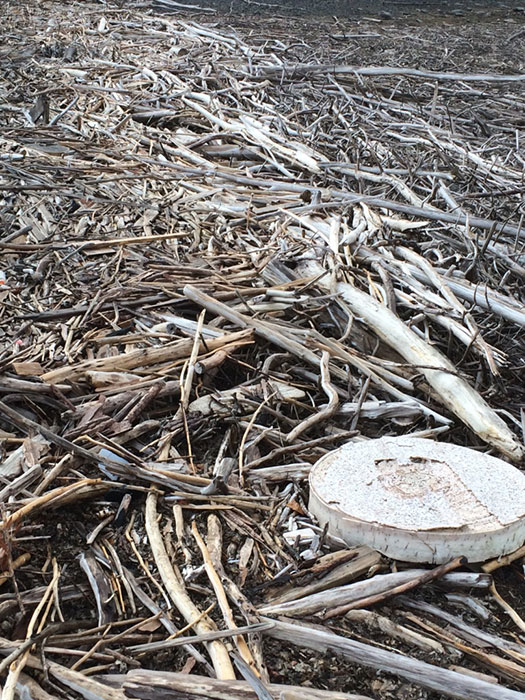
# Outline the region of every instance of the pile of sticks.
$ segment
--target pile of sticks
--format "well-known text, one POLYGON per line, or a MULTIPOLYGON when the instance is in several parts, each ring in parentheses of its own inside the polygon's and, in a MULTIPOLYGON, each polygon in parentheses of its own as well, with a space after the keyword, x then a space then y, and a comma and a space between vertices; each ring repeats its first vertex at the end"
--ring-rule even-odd
MULTIPOLYGON (((474 569, 418 570, 389 562, 368 547, 347 547, 327 534, 308 514, 307 474, 318 458, 344 443, 398 433, 456 442, 519 462, 523 459, 523 279, 525 275, 523 120, 525 75, 495 64, 475 73, 462 64, 437 70, 349 64, 338 42, 397 42, 396 28, 365 26, 311 44, 265 35, 265 21, 235 32, 213 19, 179 18, 142 7, 39 2, 8 2, 0 49, 0 276, 1 614, 2 697, 169 698, 385 698, 405 685, 411 697, 520 698, 525 684, 525 621, 496 588, 498 571, 511 571, 525 551, 474 569), (371 670, 359 683, 348 671, 336 682, 348 662, 371 670), (313 674, 293 670, 305 658, 313 674), (497 619, 513 624, 508 635, 497 619)), ((438 28, 420 28, 420 42, 439 42, 438 28)))

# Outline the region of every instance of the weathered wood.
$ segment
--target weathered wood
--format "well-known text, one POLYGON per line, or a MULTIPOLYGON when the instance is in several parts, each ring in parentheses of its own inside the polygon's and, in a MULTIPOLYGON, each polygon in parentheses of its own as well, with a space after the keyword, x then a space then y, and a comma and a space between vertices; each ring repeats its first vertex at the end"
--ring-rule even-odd
MULTIPOLYGON (((134 697, 143 700, 199 700, 203 698, 211 700, 257 700, 257 695, 247 682, 241 681, 222 681, 201 676, 178 673, 158 672, 143 670, 138 670, 127 674, 123 687, 127 697, 134 697)), ((349 693, 334 692, 305 687, 292 686, 270 683, 267 687, 272 697, 276 700, 371 700, 365 696, 349 693)))
MULTIPOLYGON (((454 32, 440 22, 401 24, 363 19, 357 32, 344 20, 301 20, 302 36, 285 17, 228 19, 173 0, 112 6, 85 0, 80 11, 52 0, 3 0, 0 33, 0 253, 0 506, 0 617, 18 621, 3 631, 19 638, 40 630, 24 649, 17 638, 0 647, 9 676, 7 697, 68 694, 89 700, 135 698, 339 700, 359 691, 383 699, 421 681, 480 697, 470 677, 441 676, 407 657, 383 655, 394 637, 447 671, 467 657, 471 674, 485 671, 512 688, 525 688, 524 651, 512 635, 525 629, 510 588, 503 601, 487 573, 457 572, 432 583, 433 607, 405 608, 421 599, 409 589, 376 612, 348 613, 338 619, 340 630, 365 629, 371 643, 345 657, 319 641, 319 673, 315 649, 295 664, 293 646, 265 636, 278 621, 260 621, 256 607, 300 616, 383 602, 403 585, 421 584, 428 573, 408 571, 362 546, 352 553, 311 516, 306 481, 314 464, 345 443, 406 434, 484 449, 473 431, 482 401, 509 427, 506 454, 521 456, 520 372, 525 268, 523 211, 523 75, 509 75, 510 56, 520 55, 520 14, 454 22, 454 32), (493 46, 478 67, 466 66, 473 40, 493 46), (470 613, 480 615, 479 629, 463 625, 455 606, 467 603, 470 613), (389 55, 389 66, 367 64, 377 40, 389 55), (284 677, 294 663, 294 686, 268 684, 268 670, 284 677), (447 590, 475 587, 476 597, 449 598, 447 590), (439 373, 449 390, 447 402, 430 380, 439 373), (399 675, 380 687, 376 677, 382 667, 399 675), (81 619, 60 623, 80 600, 81 619), (455 392, 462 381, 476 389, 467 395, 455 392), (308 262, 319 266, 315 274, 300 272, 308 262), (435 354, 409 353, 424 346, 435 354), (100 469, 110 481, 94 479, 100 469)), ((478 432, 488 444, 504 448, 497 419, 478 432)), ((242 0, 247 11, 265 9, 259 0, 242 0)), ((487 564, 487 571, 511 563, 513 555, 487 564)))
POLYGON ((525 82, 525 74, 504 74, 443 72, 424 70, 407 67, 371 66, 324 65, 316 63, 312 64, 304 64, 298 63, 272 67, 264 67, 259 70, 261 75, 291 75, 318 74, 372 76, 403 76, 437 80, 471 82, 487 82, 491 83, 508 82, 525 82))
MULTIPOLYGON (((132 351, 115 356, 87 361, 80 363, 75 367, 66 366, 43 374, 40 379, 50 384, 55 384, 65 379, 74 380, 82 376, 86 371, 126 371, 151 365, 184 358, 189 355, 194 344, 194 340, 179 340, 157 348, 150 348, 132 351)), ((217 338, 207 340, 205 344, 199 346, 201 352, 218 349, 230 343, 243 342, 250 343, 252 336, 251 331, 226 334, 217 338)))
POLYGON ((337 635, 321 628, 280 621, 275 621, 275 626, 264 633, 270 637, 302 647, 313 649, 325 653, 329 651, 343 657, 351 662, 398 675, 419 686, 431 689, 447 697, 459 698, 463 700, 523 700, 525 694, 472 677, 418 660, 337 635))

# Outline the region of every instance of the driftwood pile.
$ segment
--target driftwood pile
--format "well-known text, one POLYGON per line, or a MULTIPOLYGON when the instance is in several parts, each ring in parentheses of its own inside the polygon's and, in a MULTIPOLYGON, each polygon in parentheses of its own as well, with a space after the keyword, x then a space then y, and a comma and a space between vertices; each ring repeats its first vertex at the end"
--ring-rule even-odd
MULTIPOLYGON (((492 451, 517 463, 522 459, 525 242, 524 74, 481 73, 350 66, 335 50, 318 56, 306 41, 265 36, 262 21, 243 38, 212 19, 196 21, 150 10, 36 1, 3 3, 0 55, 0 345, 1 537, 0 646, 3 698, 261 698, 333 700, 362 697, 522 699, 525 686, 525 623, 519 611, 522 553, 472 569, 459 564, 427 571, 389 562, 367 547, 346 548, 328 536, 308 515, 307 475, 317 458, 347 441, 407 433, 492 451)), ((364 23, 350 36, 380 37, 377 26, 364 23)))

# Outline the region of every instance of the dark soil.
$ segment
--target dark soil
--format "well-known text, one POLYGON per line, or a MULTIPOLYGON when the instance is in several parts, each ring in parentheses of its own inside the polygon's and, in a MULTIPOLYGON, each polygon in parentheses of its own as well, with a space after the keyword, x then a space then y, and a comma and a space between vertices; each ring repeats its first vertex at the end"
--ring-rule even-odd
MULTIPOLYGON (((478 15, 494 12, 509 13, 525 13, 525 6, 518 0, 512 2, 501 0, 375 0, 284 0, 279 2, 275 0, 181 0, 180 7, 185 5, 188 9, 192 6, 215 10, 224 14, 271 17, 277 15, 289 17, 317 17, 321 16, 351 19, 360 19, 366 17, 385 20, 427 15, 464 17, 468 21, 473 19, 478 15)), ((155 8, 164 8, 168 11, 171 0, 155 0, 155 8)), ((173 0, 173 11, 180 12, 181 7, 177 8, 173 0)))

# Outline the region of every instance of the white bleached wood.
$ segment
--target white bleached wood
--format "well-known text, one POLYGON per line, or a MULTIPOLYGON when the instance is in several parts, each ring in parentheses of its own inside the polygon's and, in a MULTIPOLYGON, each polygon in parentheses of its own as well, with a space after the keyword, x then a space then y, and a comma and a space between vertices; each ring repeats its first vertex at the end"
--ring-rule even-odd
POLYGON ((275 621, 274 627, 265 631, 265 635, 303 647, 336 654, 345 658, 350 662, 359 664, 398 675, 420 686, 432 689, 446 697, 460 698, 464 700, 523 700, 524 694, 519 692, 431 664, 390 651, 382 649, 323 630, 318 627, 294 624, 282 621, 275 621))
MULTIPOLYGON (((359 318, 385 342, 402 355, 406 361, 419 368, 442 402, 450 410, 487 443, 497 448, 500 452, 516 461, 522 460, 524 453, 523 446, 504 422, 490 407, 475 389, 457 374, 456 368, 441 352, 421 338, 389 309, 364 292, 347 283, 337 283, 337 292, 349 307, 354 315, 359 318)), ((296 272, 301 276, 314 276, 324 273, 323 267, 314 261, 304 261, 296 272)), ((318 281, 318 285, 328 287, 324 278, 318 281)))
MULTIPOLYGON (((172 601, 188 623, 193 623, 197 633, 207 633, 217 629, 209 617, 203 616, 201 612, 192 601, 169 559, 157 519, 157 495, 153 492, 148 494, 146 505, 146 530, 160 576, 172 601)), ((207 647, 218 678, 227 679, 235 679, 235 674, 229 658, 228 650, 220 640, 215 640, 208 643, 207 647)))

